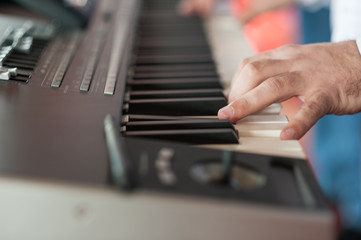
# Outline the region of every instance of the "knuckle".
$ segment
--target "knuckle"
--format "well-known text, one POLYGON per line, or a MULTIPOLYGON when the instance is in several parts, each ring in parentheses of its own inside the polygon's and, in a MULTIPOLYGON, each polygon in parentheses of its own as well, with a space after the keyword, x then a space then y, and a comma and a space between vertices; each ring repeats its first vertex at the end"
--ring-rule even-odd
POLYGON ((240 69, 245 67, 246 65, 252 61, 251 58, 251 57, 247 58, 246 58, 241 61, 238 68, 240 69))
POLYGON ((313 94, 311 99, 309 100, 307 104, 307 108, 308 112, 314 116, 321 116, 327 112, 327 109, 329 109, 331 104, 330 103, 330 99, 327 95, 327 94, 320 93, 317 93, 313 94))
POLYGON ((286 78, 281 76, 278 76, 271 78, 264 82, 266 88, 268 88, 270 92, 277 93, 279 93, 289 88, 290 88, 290 84, 288 78, 286 78))
POLYGON ((249 76, 256 77, 262 74, 261 73, 262 68, 260 63, 255 61, 256 62, 251 62, 246 65, 245 68, 245 73, 249 76))
MULTIPOLYGON (((292 65, 294 66, 298 66, 302 63, 308 62, 310 60, 310 56, 308 54, 300 52, 297 52, 291 56, 293 57, 289 60, 292 61, 292 65)), ((308 71, 312 72, 317 70, 319 66, 313 65, 309 65, 308 69, 309 69, 308 71)))

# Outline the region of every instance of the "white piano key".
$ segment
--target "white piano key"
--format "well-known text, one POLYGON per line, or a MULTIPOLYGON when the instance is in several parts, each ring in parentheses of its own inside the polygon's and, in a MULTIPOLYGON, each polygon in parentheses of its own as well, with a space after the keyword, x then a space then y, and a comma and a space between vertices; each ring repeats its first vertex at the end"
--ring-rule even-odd
POLYGON ((199 145, 202 147, 227 150, 239 152, 243 152, 261 154, 276 156, 285 157, 292 157, 302 159, 306 159, 303 151, 299 144, 297 140, 280 140, 279 137, 239 137, 239 144, 219 144, 199 145))
POLYGON ((287 117, 284 115, 250 115, 240 120, 236 123, 236 125, 241 123, 242 124, 266 124, 283 123, 287 123, 288 121, 287 117))
MULTIPOLYGON (((280 104, 276 103, 271 105, 260 111, 242 119, 234 125, 239 132, 240 145, 207 145, 208 147, 245 152, 265 154, 288 157, 294 157, 306 159, 304 153, 298 141, 281 141, 279 137, 281 130, 287 123, 287 117, 280 115, 282 108, 280 104)), ((238 21, 232 17, 225 15, 219 15, 208 18, 205 22, 206 32, 213 52, 214 58, 217 64, 217 69, 225 88, 225 96, 229 91, 230 85, 234 75, 241 61, 246 58, 254 55, 254 54, 242 32, 242 27, 238 21)))
POLYGON ((242 123, 238 123, 234 125, 240 137, 275 137, 275 138, 279 137, 282 130, 285 127, 287 123, 280 123, 260 124, 252 124, 248 123, 244 124, 242 123))
MULTIPOLYGON (((239 121, 241 121, 244 119, 246 119, 251 116, 253 116, 253 119, 257 118, 254 116, 263 116, 259 118, 268 118, 264 116, 268 116, 269 118, 270 123, 273 116, 274 117, 276 122, 280 121, 280 119, 275 119, 279 116, 282 109, 282 107, 280 104, 276 103, 277 104, 272 104, 269 106, 263 109, 244 118, 239 121)), ((195 115, 193 116, 185 116, 185 117, 204 118, 217 118, 217 116, 203 116, 199 115, 195 116, 195 115)), ((281 117, 279 118, 285 118, 285 116, 281 117)))
POLYGON ((282 108, 281 104, 277 103, 275 103, 253 114, 268 115, 274 114, 279 115, 282 109, 282 108))
POLYGON ((242 32, 242 28, 239 22, 235 19, 229 16, 212 16, 205 21, 205 25, 207 34, 217 66, 218 71, 225 86, 228 87, 236 71, 241 60, 254 54, 245 39, 242 32))
POLYGON ((10 79, 10 72, 1 72, 0 75, 0 80, 5 80, 6 81, 10 79))

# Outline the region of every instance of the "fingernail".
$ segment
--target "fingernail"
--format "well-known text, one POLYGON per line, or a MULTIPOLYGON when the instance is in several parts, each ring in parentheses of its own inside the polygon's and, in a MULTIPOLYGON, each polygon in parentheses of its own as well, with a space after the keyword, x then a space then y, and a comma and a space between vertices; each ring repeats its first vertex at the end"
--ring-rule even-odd
POLYGON ((234 110, 232 106, 227 106, 219 110, 218 117, 221 119, 230 119, 232 118, 234 114, 234 110))
POLYGON ((296 132, 293 128, 289 128, 283 131, 282 132, 280 137, 282 138, 280 139, 286 139, 284 140, 292 139, 296 139, 296 132))

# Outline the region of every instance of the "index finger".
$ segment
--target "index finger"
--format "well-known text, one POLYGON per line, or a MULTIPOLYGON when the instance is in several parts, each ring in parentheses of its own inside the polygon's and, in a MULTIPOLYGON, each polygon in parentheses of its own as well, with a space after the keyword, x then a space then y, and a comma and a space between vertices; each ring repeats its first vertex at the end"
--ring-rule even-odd
POLYGON ((229 102, 233 102, 236 99, 257 86, 267 79, 284 73, 289 72, 292 66, 292 61, 288 60, 266 59, 261 59, 249 63, 244 66, 235 76, 232 83, 231 90, 229 96, 229 102))
POLYGON ((303 91, 303 83, 296 72, 279 75, 271 78, 270 78, 263 82, 258 86, 235 100, 225 107, 219 110, 218 115, 218 119, 228 119, 233 122, 235 122, 244 117, 251 114, 259 111, 273 103, 283 101, 292 97, 298 94, 303 91))

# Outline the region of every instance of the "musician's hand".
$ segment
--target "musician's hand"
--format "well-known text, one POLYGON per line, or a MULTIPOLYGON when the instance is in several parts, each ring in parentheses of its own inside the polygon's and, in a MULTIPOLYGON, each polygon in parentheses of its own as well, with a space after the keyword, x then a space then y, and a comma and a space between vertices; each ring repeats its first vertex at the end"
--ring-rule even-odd
POLYGON ((187 16, 192 15, 199 15, 203 17, 207 17, 211 15, 214 4, 216 0, 182 0, 182 1, 179 6, 179 10, 180 14, 187 16))
POLYGON ((234 122, 248 115, 258 111, 275 102, 281 102, 294 96, 299 97, 304 103, 293 118, 281 132, 281 139, 299 139, 322 117, 327 114, 334 114, 339 115, 356 113, 361 111, 361 57, 355 41, 347 41, 338 43, 327 43, 307 45, 289 45, 245 59, 240 65, 233 81, 229 98, 229 105, 219 110, 218 117, 222 119, 228 119, 234 122))
POLYGON ((266 12, 289 6, 295 3, 295 0, 234 0, 235 4, 239 4, 239 5, 242 10, 236 16, 241 22, 246 23, 253 19, 254 18, 266 12))

